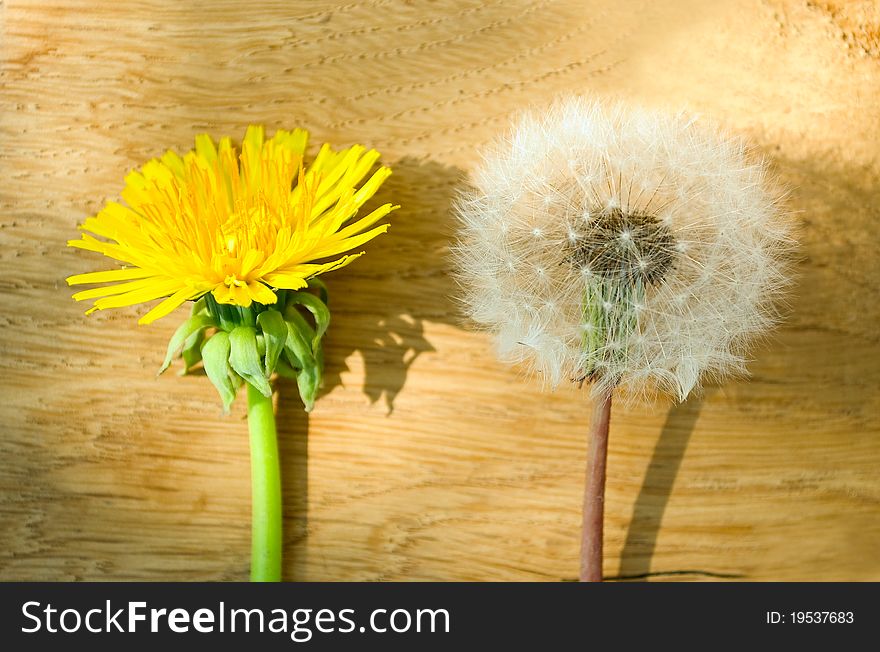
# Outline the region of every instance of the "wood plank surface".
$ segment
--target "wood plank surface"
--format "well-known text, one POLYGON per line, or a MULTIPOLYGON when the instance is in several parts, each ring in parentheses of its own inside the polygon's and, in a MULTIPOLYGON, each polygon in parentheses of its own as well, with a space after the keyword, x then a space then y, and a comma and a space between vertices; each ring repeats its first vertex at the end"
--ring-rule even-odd
POLYGON ((395 172, 378 198, 403 204, 388 234, 370 243, 368 256, 328 277, 334 319, 327 340, 328 386, 308 419, 289 384, 280 384, 278 407, 285 487, 285 580, 562 580, 575 578, 588 404, 585 392, 567 387, 552 395, 494 360, 489 341, 461 323, 446 255, 454 232, 448 205, 480 146, 505 129, 518 110, 548 105, 559 93, 580 92, 706 114, 751 138, 792 193, 789 204, 801 228, 797 278, 787 321, 755 354, 750 378, 711 388, 682 405, 639 405, 613 409, 606 516, 607 577, 656 579, 880 580, 880 360, 877 223, 880 218, 880 13, 875 2, 631 1, 258 2, 142 0, 0 3, 0 580, 242 580, 249 562, 249 467, 243 400, 224 418, 216 392, 203 377, 154 376, 179 315, 139 328, 136 308, 83 316, 63 278, 99 267, 98 257, 64 247, 78 223, 120 192, 123 173, 169 148, 187 150, 198 132, 240 137, 248 123, 309 128, 317 141, 378 147, 395 172))

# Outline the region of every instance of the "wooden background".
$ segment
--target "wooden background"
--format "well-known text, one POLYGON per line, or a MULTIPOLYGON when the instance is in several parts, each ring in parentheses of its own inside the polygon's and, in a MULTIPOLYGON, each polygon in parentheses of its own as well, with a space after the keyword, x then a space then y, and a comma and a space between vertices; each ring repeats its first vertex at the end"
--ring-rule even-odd
POLYGON ((224 418, 216 392, 203 377, 153 376, 180 315, 138 328, 135 308, 84 317, 63 279, 102 266, 97 257, 64 247, 78 223, 120 192, 123 173, 169 147, 185 151, 199 132, 240 137, 247 123, 310 128, 316 141, 375 145, 396 171, 379 198, 402 203, 389 234, 371 243, 367 257, 329 277, 334 320, 328 338, 328 383, 314 414, 306 418, 290 385, 281 384, 279 416, 285 485, 285 580, 560 580, 576 578, 580 498, 589 406, 584 393, 569 387, 551 395, 494 361, 488 341, 460 323, 446 261, 451 234, 450 199, 478 149, 525 107, 547 105, 558 93, 584 92, 708 114, 753 140, 791 190, 802 243, 789 319, 755 355, 751 379, 713 387, 678 407, 661 404, 614 410, 610 453, 606 576, 637 579, 880 580, 880 427, 877 243, 880 124, 880 16, 874 2, 619 2, 411 2, 368 0, 345 3, 116 0, 104 2, 1 2, 0 146, 0 580, 233 580, 246 578, 249 558, 249 465, 243 404, 224 418))

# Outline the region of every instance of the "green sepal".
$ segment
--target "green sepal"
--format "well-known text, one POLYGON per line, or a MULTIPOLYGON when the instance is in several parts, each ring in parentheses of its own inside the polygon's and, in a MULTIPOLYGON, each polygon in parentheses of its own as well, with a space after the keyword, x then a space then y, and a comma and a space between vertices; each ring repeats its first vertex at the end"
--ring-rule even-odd
POLYGON ((296 380, 299 372, 291 366, 289 362, 282 356, 278 361, 276 367, 276 372, 282 377, 287 379, 296 380))
POLYGON ((275 371, 278 360, 288 336, 288 328, 281 313, 273 309, 268 309, 258 314, 255 321, 262 331, 264 348, 264 369, 267 379, 275 371))
POLYGON ((299 392, 306 412, 312 412, 322 381, 322 361, 317 364, 301 369, 298 373, 296 379, 299 392))
POLYGON ((237 306, 229 304, 221 304, 217 302, 212 293, 209 292, 203 296, 205 310, 214 317, 219 327, 223 330, 228 332, 234 329, 239 323, 241 314, 237 306))
POLYGON ((312 410, 321 384, 323 371, 323 355, 320 344, 320 339, 315 337, 315 331, 294 306, 287 310, 285 315, 288 331, 288 337, 285 346, 285 353, 292 367, 297 370, 297 382, 300 395, 307 412, 312 410), (313 342, 317 342, 317 349, 313 348, 313 342))
POLYGON ((206 295, 204 295, 198 299, 194 301, 191 310, 191 317, 199 314, 209 314, 208 310, 207 305, 206 295))
POLYGON ((196 365, 202 361, 201 346, 205 339, 205 334, 206 330, 202 329, 193 334, 185 341, 181 352, 181 356, 184 362, 184 368, 180 371, 180 375, 185 375, 196 365))
POLYGON ((230 365, 230 355, 231 345, 229 335, 224 331, 219 331, 204 342, 200 348, 206 374, 219 393, 224 404, 224 412, 228 413, 237 391, 240 386, 240 382, 236 382, 235 375, 230 365))
POLYGON ((219 393, 227 413, 242 383, 248 382, 268 398, 272 392, 270 377, 276 372, 283 377, 295 379, 306 411, 312 411, 323 376, 323 354, 321 341, 330 324, 330 313, 327 307, 328 294, 325 284, 318 279, 309 279, 309 291, 279 291, 279 303, 269 306, 255 305, 249 308, 218 303, 210 293, 194 302, 190 318, 179 327, 170 341, 166 358, 160 372, 166 370, 176 353, 180 352, 184 362, 183 375, 202 361, 208 377, 219 393))
POLYGON ((232 370, 230 365, 229 377, 233 387, 236 392, 242 387, 245 382, 244 379, 232 370))
POLYGON ((209 315, 196 314, 182 323, 174 333, 169 341, 168 347, 165 358, 158 374, 162 374, 170 365, 172 360, 180 349, 186 345, 188 339, 203 330, 214 325, 213 319, 209 315))
POLYGON ((330 312, 325 302, 314 295, 306 292, 293 292, 290 297, 290 305, 300 305, 307 309, 313 316, 315 323, 314 335, 311 339, 311 347, 314 353, 319 347, 320 341, 329 326, 330 318, 330 312))
POLYGON ((323 280, 316 277, 307 280, 309 289, 318 289, 318 296, 323 303, 327 306, 329 305, 329 295, 327 287, 323 280))
POLYGON ((272 396, 272 391, 268 376, 264 369, 259 355, 255 328, 248 326, 239 326, 231 331, 228 336, 231 347, 229 358, 229 363, 234 371, 267 397, 272 396))
POLYGON ((311 345, 314 333, 311 327, 295 308, 291 306, 284 315, 288 334, 285 343, 285 353, 293 367, 299 369, 316 364, 313 350, 311 345))

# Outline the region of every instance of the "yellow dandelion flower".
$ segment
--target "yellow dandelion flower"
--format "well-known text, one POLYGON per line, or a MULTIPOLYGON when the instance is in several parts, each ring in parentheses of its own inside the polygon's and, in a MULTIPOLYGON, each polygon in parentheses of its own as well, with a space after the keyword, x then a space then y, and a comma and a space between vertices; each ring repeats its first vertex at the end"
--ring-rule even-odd
POLYGON ((362 184, 380 156, 359 144, 337 152, 325 144, 309 167, 302 162, 309 135, 305 130, 278 131, 268 141, 261 126, 249 126, 239 152, 226 137, 216 145, 207 134, 196 137, 194 150, 182 157, 171 151, 127 175, 121 203, 111 202, 80 226, 83 235, 68 245, 97 252, 124 264, 123 268, 69 276, 68 284, 110 284, 74 293, 75 300, 96 299, 89 312, 164 299, 138 320, 143 325, 165 316, 187 301, 211 293, 217 303, 241 306, 276 304, 278 290, 296 290, 306 287, 309 278, 347 265, 364 252, 347 253, 386 231, 389 225, 373 226, 398 206, 386 204, 353 221, 359 210, 392 172, 381 166, 362 184))

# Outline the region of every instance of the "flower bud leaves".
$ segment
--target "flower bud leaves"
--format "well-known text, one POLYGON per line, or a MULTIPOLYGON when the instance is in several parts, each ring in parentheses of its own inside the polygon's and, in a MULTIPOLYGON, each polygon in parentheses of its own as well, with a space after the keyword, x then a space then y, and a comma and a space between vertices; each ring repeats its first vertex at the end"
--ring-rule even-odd
POLYGON ((229 358, 229 362, 235 372, 252 385, 266 397, 270 397, 272 392, 269 380, 259 355, 256 337, 256 330, 249 326, 238 326, 229 333, 229 340, 231 347, 229 358))
POLYGON ((293 292, 290 298, 291 304, 297 304, 302 306, 312 313, 316 324, 315 333, 311 340, 311 345, 313 352, 319 347, 321 339, 329 326, 330 314, 326 304, 314 295, 306 292, 293 292))
POLYGON ((203 329, 195 333, 185 340, 181 354, 184 363, 184 369, 180 370, 180 375, 185 375, 191 371, 198 363, 202 361, 201 346, 205 339, 205 334, 206 330, 203 329))
POLYGON ((298 370, 297 382, 301 398, 308 413, 313 409, 315 399, 322 380, 323 370, 323 356, 320 344, 320 337, 316 336, 316 332, 294 306, 290 306, 285 313, 288 331, 288 337, 285 347, 285 352, 292 367, 298 370))
POLYGON ((224 411, 228 412, 231 404, 235 397, 238 388, 234 382, 229 360, 231 347, 228 333, 224 331, 219 331, 204 342, 201 348, 201 353, 206 374, 220 394, 224 407, 224 411))
POLYGON ((185 363, 184 375, 201 361, 207 375, 218 391, 227 412, 239 388, 246 381, 267 397, 272 393, 271 378, 274 372, 285 378, 295 379, 306 411, 312 411, 323 377, 323 356, 321 342, 330 322, 326 287, 321 283, 312 282, 309 287, 318 291, 318 295, 307 292, 280 291, 279 304, 249 308, 219 304, 208 296, 194 303, 191 317, 180 326, 169 341, 168 351, 160 373, 168 368, 173 357, 179 353, 185 363))
POLYGON ((170 339, 165 359, 158 373, 161 374, 170 366, 172 360, 181 348, 185 346, 190 338, 196 335, 205 329, 214 325, 214 320, 209 316, 205 314, 198 314, 191 317, 181 324, 170 339))
POLYGON ((266 373, 269 377, 275 369, 279 358, 283 350, 288 334, 287 326, 281 314, 276 310, 267 310, 257 315, 256 322, 262 331, 264 341, 265 353, 264 364, 266 373))

